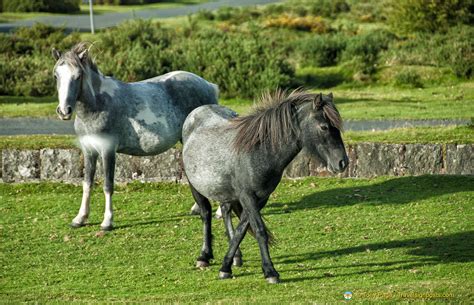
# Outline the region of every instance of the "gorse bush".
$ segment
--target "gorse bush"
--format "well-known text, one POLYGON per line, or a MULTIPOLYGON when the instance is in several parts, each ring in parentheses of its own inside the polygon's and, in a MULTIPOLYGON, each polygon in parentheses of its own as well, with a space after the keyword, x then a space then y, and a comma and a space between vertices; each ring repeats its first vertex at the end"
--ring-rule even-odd
POLYGON ((390 22, 395 30, 405 32, 421 31, 428 32, 444 32, 448 30, 450 26, 461 24, 472 24, 474 21, 474 2, 470 0, 392 0, 391 5, 390 22))
POLYGON ((347 37, 340 34, 335 35, 319 35, 299 41, 297 48, 300 60, 299 63, 303 66, 311 66, 322 67, 336 65, 339 61, 342 53, 346 47, 347 41, 347 37))
MULTIPOLYGON (((294 74, 294 70, 287 62, 283 53, 271 40, 255 31, 228 33, 217 30, 197 30, 191 33, 180 29, 173 30, 161 28, 158 24, 148 21, 139 20, 128 22, 99 34, 91 50, 102 72, 124 81, 137 81, 163 74, 175 70, 186 70, 197 74, 219 85, 222 96, 230 96, 251 97, 268 88, 287 87, 294 74)), ((52 75, 54 61, 51 57, 51 47, 66 50, 79 41, 78 33, 66 36, 63 30, 41 25, 37 25, 31 28, 21 28, 12 35, 0 34, 0 49, 7 52, 0 54, 0 94, 11 95, 29 95, 38 96, 55 94, 55 85, 52 75)))
POLYGON ((330 28, 324 20, 320 17, 316 16, 312 16, 296 17, 292 15, 281 15, 277 17, 272 17, 265 20, 264 25, 267 27, 272 27, 292 29, 293 30, 306 31, 320 34, 329 32, 330 28))
POLYGON ((79 5, 81 0, 60 0, 62 1, 54 0, 3 0, 3 11, 14 12, 42 12, 65 13, 71 13, 80 11, 80 7, 79 5))
POLYGON ((424 87, 422 82, 421 77, 416 71, 408 70, 407 71, 403 71, 398 73, 394 76, 394 83, 396 86, 403 87, 407 87, 420 88, 424 87))
POLYGON ((377 30, 372 32, 351 37, 347 42, 347 46, 342 54, 342 59, 345 61, 349 61, 353 63, 354 72, 360 72, 367 75, 371 75, 375 73, 377 69, 377 64, 380 52, 387 49, 389 45, 396 37, 395 35, 390 32, 383 30, 377 30))

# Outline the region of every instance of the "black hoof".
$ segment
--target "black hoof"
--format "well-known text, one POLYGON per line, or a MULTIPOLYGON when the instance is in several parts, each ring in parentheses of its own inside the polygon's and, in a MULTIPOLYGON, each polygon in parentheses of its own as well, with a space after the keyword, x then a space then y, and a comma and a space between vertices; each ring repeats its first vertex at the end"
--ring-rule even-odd
POLYGON ((269 277, 265 279, 267 280, 267 282, 271 284, 275 284, 280 283, 279 277, 269 277))
POLYGON ((198 260, 196 263, 196 267, 199 268, 205 268, 210 266, 209 262, 208 261, 198 260))
POLYGON ((78 228, 85 226, 85 224, 81 224, 73 222, 70 224, 70 227, 75 229, 78 228))
POLYGON ((241 257, 234 257, 233 262, 233 266, 241 267, 243 265, 243 261, 241 257))
POLYGON ((232 274, 228 272, 226 272, 220 271, 219 274, 219 279, 230 279, 232 278, 232 274))
POLYGON ((113 225, 111 225, 110 226, 102 227, 104 226, 99 227, 101 228, 101 231, 112 231, 113 229, 113 225))

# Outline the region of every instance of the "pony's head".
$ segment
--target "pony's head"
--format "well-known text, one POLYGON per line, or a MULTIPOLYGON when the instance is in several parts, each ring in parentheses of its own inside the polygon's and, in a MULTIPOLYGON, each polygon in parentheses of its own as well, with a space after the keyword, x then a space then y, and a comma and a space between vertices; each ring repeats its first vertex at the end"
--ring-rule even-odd
POLYGON ((71 119, 76 103, 80 96, 84 74, 86 71, 85 67, 94 66, 89 56, 89 44, 84 42, 76 45, 70 50, 62 53, 54 48, 52 50, 52 55, 56 62, 53 73, 56 80, 59 103, 56 111, 60 119, 65 120, 71 119))
POLYGON ((312 94, 309 98, 310 102, 302 103, 297 109, 300 131, 300 137, 301 145, 323 162, 331 172, 341 172, 345 170, 349 162, 341 135, 343 126, 341 117, 333 102, 333 97, 332 93, 325 95, 321 94, 312 94))

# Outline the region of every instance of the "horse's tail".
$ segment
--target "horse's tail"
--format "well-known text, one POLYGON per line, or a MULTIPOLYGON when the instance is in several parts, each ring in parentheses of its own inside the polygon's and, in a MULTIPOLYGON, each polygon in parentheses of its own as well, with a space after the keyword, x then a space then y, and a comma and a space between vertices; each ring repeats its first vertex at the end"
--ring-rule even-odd
MULTIPOLYGON (((277 241, 274 235, 264 222, 264 229, 267 234, 268 238, 268 242, 270 246, 273 246, 277 244, 277 241)), ((239 219, 241 218, 242 210, 242 206, 239 204, 232 204, 232 209, 239 219)), ((256 237, 255 233, 251 227, 252 226, 249 226, 248 231, 255 239, 256 237)))

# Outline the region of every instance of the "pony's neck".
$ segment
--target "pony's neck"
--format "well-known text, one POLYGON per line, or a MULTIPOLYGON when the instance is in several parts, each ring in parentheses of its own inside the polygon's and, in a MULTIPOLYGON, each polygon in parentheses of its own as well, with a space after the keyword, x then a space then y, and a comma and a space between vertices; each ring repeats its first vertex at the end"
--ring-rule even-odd
POLYGON ((78 99, 77 108, 77 115, 80 116, 89 113, 94 112, 98 110, 98 103, 97 99, 99 95, 100 91, 100 84, 105 78, 102 74, 97 72, 93 70, 89 67, 86 67, 87 71, 83 72, 82 84, 81 93, 78 99))
POLYGON ((277 150, 273 151, 271 149, 267 150, 266 154, 268 154, 267 160, 273 160, 273 162, 267 162, 271 169, 283 173, 284 170, 298 154, 302 149, 299 139, 295 138, 293 141, 289 141, 283 145, 277 150))

